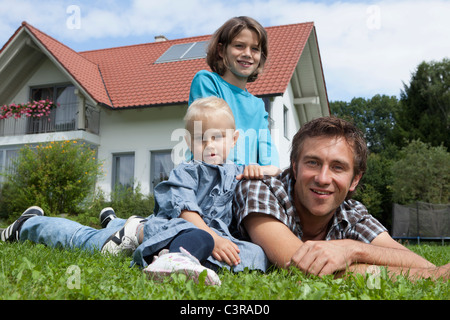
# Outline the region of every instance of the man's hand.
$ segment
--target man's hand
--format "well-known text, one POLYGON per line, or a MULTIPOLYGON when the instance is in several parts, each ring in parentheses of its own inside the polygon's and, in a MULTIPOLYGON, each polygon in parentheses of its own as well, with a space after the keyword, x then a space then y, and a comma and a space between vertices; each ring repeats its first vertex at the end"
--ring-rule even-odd
POLYGON ((287 263, 286 267, 290 266, 294 266, 298 268, 302 271, 308 274, 312 274, 321 276, 334 273, 337 271, 344 270, 353 262, 350 260, 349 247, 338 245, 331 241, 305 241, 293 255, 290 262, 287 263))

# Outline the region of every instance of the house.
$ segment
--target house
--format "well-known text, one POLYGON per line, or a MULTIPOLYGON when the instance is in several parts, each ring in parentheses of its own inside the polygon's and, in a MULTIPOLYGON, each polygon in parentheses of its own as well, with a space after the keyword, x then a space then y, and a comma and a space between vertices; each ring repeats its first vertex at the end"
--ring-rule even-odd
MULTIPOLYGON (((7 170, 9 164, 21 146, 61 140, 82 140, 97 149, 99 159, 103 161, 106 175, 98 181, 98 185, 107 195, 115 184, 139 184, 143 193, 152 192, 154 186, 168 175, 169 171, 180 161, 181 147, 185 143, 179 129, 185 127, 182 120, 186 110, 191 80, 197 71, 208 68, 205 61, 205 47, 210 35, 171 40, 161 37, 150 43, 82 52, 76 52, 62 43, 24 21, 0 51, 0 106, 48 98, 60 104, 49 116, 39 120, 24 117, 17 119, 0 119, 0 170, 7 170)), ((269 58, 264 72, 255 82, 248 85, 249 92, 264 99, 270 118, 270 127, 274 141, 279 151, 281 168, 289 166, 289 150, 291 139, 303 123, 320 116, 329 115, 329 106, 315 28, 313 22, 267 27, 269 42, 269 58)))

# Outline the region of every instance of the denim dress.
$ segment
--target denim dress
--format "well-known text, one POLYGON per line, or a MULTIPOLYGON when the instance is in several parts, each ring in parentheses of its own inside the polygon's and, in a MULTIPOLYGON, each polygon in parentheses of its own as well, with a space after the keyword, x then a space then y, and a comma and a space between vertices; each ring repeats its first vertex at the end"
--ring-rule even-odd
MULTIPOLYGON (((157 185, 154 190, 155 206, 154 214, 149 217, 143 228, 144 240, 135 252, 133 258, 135 263, 144 267, 151 263, 153 256, 169 244, 180 231, 191 228, 197 228, 195 225, 179 217, 183 210, 195 211, 201 216, 207 225, 219 235, 232 241, 239 247, 241 263, 230 269, 237 272, 245 269, 266 271, 270 264, 261 247, 248 241, 245 241, 237 229, 237 225, 232 213, 232 206, 235 188, 237 183, 236 176, 243 173, 244 166, 239 166, 233 163, 228 163, 221 165, 210 165, 196 160, 188 162, 183 162, 172 171, 168 180, 157 185)), ((226 263, 221 262, 210 256, 206 264, 210 263, 219 268, 223 267, 230 268, 226 263)))

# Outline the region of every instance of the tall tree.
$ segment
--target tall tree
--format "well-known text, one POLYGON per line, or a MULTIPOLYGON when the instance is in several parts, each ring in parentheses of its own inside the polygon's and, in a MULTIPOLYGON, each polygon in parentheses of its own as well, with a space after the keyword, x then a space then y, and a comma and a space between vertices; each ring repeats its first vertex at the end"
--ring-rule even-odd
POLYGON ((446 147, 450 149, 450 59, 444 59, 440 62, 422 62, 413 74, 409 85, 405 84, 400 97, 400 107, 396 117, 395 139, 398 146, 404 146, 409 141, 420 139, 421 141, 429 143, 434 146, 438 146, 442 144, 446 147))
POLYGON ((398 109, 399 102, 395 96, 379 95, 374 95, 371 99, 357 98, 353 98, 349 103, 340 101, 330 103, 331 113, 341 118, 352 121, 355 125, 363 131, 369 148, 371 152, 378 153, 385 150, 391 140, 392 131, 395 125, 395 114, 398 109))

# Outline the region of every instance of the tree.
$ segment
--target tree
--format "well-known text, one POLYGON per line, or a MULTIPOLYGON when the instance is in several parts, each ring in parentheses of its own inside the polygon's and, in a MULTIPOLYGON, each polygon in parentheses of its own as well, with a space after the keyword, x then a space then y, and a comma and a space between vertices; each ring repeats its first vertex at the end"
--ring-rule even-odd
POLYGON ((400 101, 400 107, 396 117, 395 139, 398 146, 402 147, 410 141, 419 139, 424 142, 430 143, 433 146, 438 146, 443 143, 445 147, 450 148, 450 59, 444 59, 440 62, 422 62, 413 74, 409 85, 404 84, 404 88, 401 92, 400 101))
POLYGON ((367 100, 363 98, 353 98, 350 103, 339 101, 330 103, 331 113, 339 117, 353 122, 358 128, 364 132, 370 151, 376 153, 380 152, 386 148, 392 140, 392 131, 395 125, 395 117, 399 104, 396 96, 377 95, 367 100))
POLYGON ((450 203, 450 154, 444 146, 433 147, 431 144, 422 142, 418 140, 414 140, 401 150, 401 159, 394 163, 392 167, 393 183, 392 188, 394 201, 400 204, 406 204, 418 201, 422 201, 437 204, 450 203))
POLYGON ((368 157, 367 162, 367 170, 360 183, 360 186, 353 198, 363 203, 367 208, 370 214, 374 216, 388 228, 390 228, 391 224, 392 194, 392 178, 391 167, 393 163, 393 160, 386 156, 385 157, 385 152, 380 154, 371 153, 368 157))

